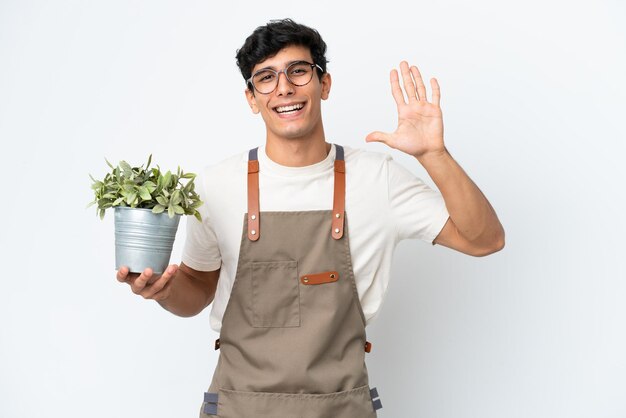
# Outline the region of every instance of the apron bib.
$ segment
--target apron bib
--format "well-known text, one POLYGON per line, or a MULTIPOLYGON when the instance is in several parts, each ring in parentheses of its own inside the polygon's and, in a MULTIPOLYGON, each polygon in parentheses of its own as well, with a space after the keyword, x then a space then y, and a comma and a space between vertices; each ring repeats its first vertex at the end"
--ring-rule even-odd
POLYGON ((375 418, 377 409, 382 407, 375 388, 370 390, 364 356, 371 346, 366 340, 364 316, 357 293, 349 246, 347 220, 345 216, 345 164, 342 147, 336 145, 334 202, 332 210, 259 212, 258 166, 257 149, 250 150, 248 166, 248 211, 245 215, 237 270, 230 297, 223 318, 220 336, 216 343, 220 356, 199 417, 247 418, 375 418))

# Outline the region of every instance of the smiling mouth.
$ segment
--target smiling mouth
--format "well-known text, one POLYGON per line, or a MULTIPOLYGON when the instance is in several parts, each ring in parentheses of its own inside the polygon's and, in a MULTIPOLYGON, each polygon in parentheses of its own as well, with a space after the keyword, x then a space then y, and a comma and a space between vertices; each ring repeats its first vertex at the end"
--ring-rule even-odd
POLYGON ((304 103, 299 103, 295 104, 286 106, 279 106, 274 108, 274 111, 282 115, 291 115, 296 113, 304 107, 304 103))

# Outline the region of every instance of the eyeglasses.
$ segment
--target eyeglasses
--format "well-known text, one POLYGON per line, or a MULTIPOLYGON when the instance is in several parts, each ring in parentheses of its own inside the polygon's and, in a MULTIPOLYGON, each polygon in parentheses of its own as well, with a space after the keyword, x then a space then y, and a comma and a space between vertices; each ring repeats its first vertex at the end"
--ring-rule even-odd
POLYGON ((271 69, 262 69, 253 74, 246 82, 251 84, 256 91, 262 94, 270 94, 277 88, 280 73, 284 73, 288 81, 295 86, 303 86, 309 83, 312 79, 314 71, 316 67, 323 73, 323 69, 319 65, 310 63, 305 61, 297 61, 292 63, 284 69, 278 71, 271 69))

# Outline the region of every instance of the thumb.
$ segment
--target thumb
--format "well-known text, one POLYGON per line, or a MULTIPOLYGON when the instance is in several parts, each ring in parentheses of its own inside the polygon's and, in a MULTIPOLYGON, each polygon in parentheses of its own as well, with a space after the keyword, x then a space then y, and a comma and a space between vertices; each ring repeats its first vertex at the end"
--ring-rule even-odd
POLYGON ((374 131, 367 135, 365 139, 366 142, 380 142, 384 143, 388 145, 389 142, 391 138, 390 134, 378 131, 374 131))

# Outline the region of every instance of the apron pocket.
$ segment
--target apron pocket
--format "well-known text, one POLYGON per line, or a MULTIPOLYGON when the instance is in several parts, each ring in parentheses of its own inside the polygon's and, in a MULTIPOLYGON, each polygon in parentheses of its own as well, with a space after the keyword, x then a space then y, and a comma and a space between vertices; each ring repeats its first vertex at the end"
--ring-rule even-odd
POLYGON ((251 271, 251 277, 252 299, 251 303, 252 313, 252 326, 257 327, 300 327, 300 304, 299 285, 296 261, 270 261, 268 262, 252 262, 251 271))
POLYGON ((323 394, 311 394, 256 392, 248 392, 219 389, 218 415, 221 418, 240 418, 244 417, 265 418, 375 418, 376 416, 370 395, 370 390, 368 386, 364 386, 346 391, 323 394))

